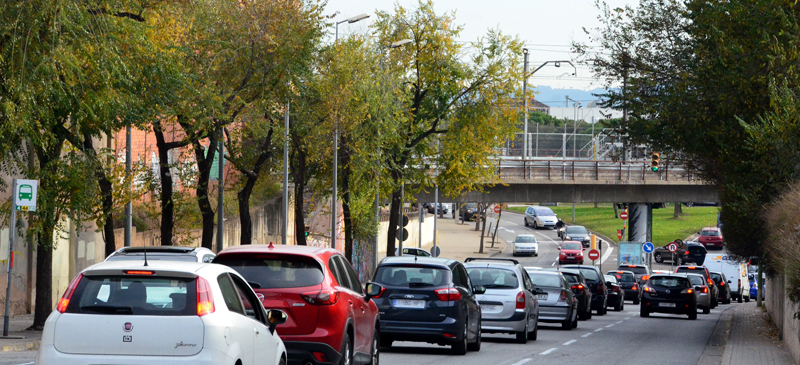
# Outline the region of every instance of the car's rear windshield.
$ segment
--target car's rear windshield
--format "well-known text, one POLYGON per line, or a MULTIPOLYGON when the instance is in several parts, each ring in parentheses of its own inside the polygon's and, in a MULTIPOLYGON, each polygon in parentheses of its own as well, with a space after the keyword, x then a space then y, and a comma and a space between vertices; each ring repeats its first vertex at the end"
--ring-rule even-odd
POLYGON ((69 302, 66 313, 117 315, 179 316, 196 315, 196 286, 195 279, 187 278, 120 276, 84 276, 79 283, 69 302))
POLYGON ((686 267, 678 267, 676 271, 676 273, 693 273, 703 275, 705 278, 705 269, 702 267, 692 267, 694 268, 686 267))
POLYGON ((614 283, 618 283, 615 277, 616 276, 610 275, 604 275, 604 279, 608 282, 614 283))
POLYGON ((495 268, 468 268, 468 274, 474 286, 483 286, 488 289, 515 289, 519 287, 519 280, 517 274, 511 270, 495 268))
POLYGON ((427 286, 436 287, 448 285, 451 281, 451 274, 450 270, 438 267, 418 266, 380 266, 376 272, 374 281, 378 283, 393 286, 420 287, 427 286))
POLYGON ((702 236, 720 236, 720 232, 716 230, 704 230, 700 232, 702 236))
POLYGON ((648 273, 646 267, 639 267, 635 266, 631 267, 627 266, 622 266, 618 269, 622 269, 626 271, 630 271, 636 274, 645 275, 648 273))
POLYGON ((320 265, 314 258, 296 255, 250 255, 246 256, 238 255, 223 255, 215 257, 213 262, 231 267, 246 279, 254 289, 292 288, 314 286, 322 283, 324 276, 320 265))
POLYGON ((598 273, 592 269, 580 268, 579 270, 587 281, 600 281, 600 279, 598 273))
POLYGON ((718 282, 722 281, 722 277, 721 274, 715 273, 710 273, 711 277, 714 281, 718 282))
POLYGON ((538 287, 562 287, 562 281, 558 275, 535 273, 529 274, 531 279, 532 283, 538 287))
MULTIPOLYGON (((163 254, 148 253, 147 256, 148 261, 161 260, 170 261, 174 261, 197 262, 198 258, 193 254, 163 254)), ((128 254, 114 255, 109 257, 106 261, 126 261, 141 260, 143 261, 145 256, 141 252, 136 254, 128 254)))
POLYGON ((705 281, 703 277, 702 276, 694 275, 689 275, 688 277, 693 285, 705 285, 705 281))
POLYGON ((541 216, 555 216, 555 213, 549 208, 534 208, 536 215, 541 216))
POLYGON ((627 273, 620 273, 612 272, 614 273, 609 273, 609 274, 614 276, 618 281, 623 282, 634 282, 635 278, 633 274, 627 273))
POLYGON ((580 250, 582 249, 582 245, 579 243, 571 243, 567 242, 569 243, 563 243, 562 245, 562 249, 567 250, 580 250))
POLYGON ((680 277, 662 276, 654 276, 650 278, 649 284, 656 286, 660 286, 670 288, 683 288, 691 286, 689 279, 680 277))
POLYGON ((571 283, 580 283, 580 278, 578 275, 570 273, 566 273, 562 272, 562 275, 571 283))
POLYGON ((573 234, 586 234, 588 233, 585 227, 581 226, 568 226, 566 229, 566 233, 573 234))
POLYGON ((517 236, 515 240, 516 243, 536 243, 537 241, 535 237, 533 236, 517 236))

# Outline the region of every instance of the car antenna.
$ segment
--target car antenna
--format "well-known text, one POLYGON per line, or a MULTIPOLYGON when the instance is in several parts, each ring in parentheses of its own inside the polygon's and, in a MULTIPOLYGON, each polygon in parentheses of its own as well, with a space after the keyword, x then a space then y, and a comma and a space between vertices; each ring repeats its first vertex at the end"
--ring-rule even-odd
POLYGON ((144 265, 145 267, 149 266, 148 263, 147 259, 146 242, 143 243, 144 251, 144 265))

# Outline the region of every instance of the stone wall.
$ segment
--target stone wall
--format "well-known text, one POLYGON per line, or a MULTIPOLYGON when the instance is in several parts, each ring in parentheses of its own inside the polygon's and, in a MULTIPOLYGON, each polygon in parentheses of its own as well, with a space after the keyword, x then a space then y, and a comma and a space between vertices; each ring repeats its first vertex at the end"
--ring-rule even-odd
POLYGON ((765 306, 773 321, 779 329, 779 335, 796 363, 800 363, 800 319, 796 318, 796 314, 800 312, 800 305, 792 302, 786 294, 785 279, 781 274, 774 277, 767 277, 765 284, 765 306))

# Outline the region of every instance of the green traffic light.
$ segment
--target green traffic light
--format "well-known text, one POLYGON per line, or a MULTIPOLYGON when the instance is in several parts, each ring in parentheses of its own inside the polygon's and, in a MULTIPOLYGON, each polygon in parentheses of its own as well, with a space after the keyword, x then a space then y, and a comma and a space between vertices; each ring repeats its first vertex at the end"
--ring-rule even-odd
POLYGON ((656 166, 654 166, 651 168, 653 172, 657 172, 658 171, 658 167, 656 166))

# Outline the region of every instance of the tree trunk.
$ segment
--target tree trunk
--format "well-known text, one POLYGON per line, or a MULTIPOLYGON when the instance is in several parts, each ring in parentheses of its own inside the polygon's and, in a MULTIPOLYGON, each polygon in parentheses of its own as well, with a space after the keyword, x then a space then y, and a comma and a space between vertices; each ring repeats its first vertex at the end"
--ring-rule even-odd
MULTIPOLYGON (((395 256, 395 252, 396 246, 395 242, 397 235, 398 217, 401 207, 401 193, 399 189, 392 192, 389 221, 389 225, 387 235, 387 243, 386 256, 395 256)), ((396 185, 399 179, 400 178, 394 178, 396 185)))
POLYGON ((617 203, 612 203, 613 208, 614 212, 614 218, 617 219, 619 218, 619 214, 618 210, 617 203))
POLYGON ((103 227, 105 256, 112 254, 116 249, 114 230, 114 225, 113 204, 114 200, 113 193, 113 186, 97 156, 97 153, 93 146, 93 141, 90 135, 84 133, 83 140, 83 145, 84 153, 91 161, 94 166, 94 174, 97 179, 101 194, 102 206, 102 210, 105 221, 103 227))
POLYGON ((296 245, 307 246, 307 239, 305 233, 304 196, 306 183, 307 155, 305 150, 297 143, 296 136, 293 136, 293 157, 291 161, 295 162, 290 164, 294 185, 295 196, 294 209, 294 218, 296 237, 296 245))
MULTIPOLYGON (((43 330, 44 325, 49 315, 53 310, 52 305, 52 269, 53 247, 53 232, 55 228, 55 219, 43 222, 42 233, 37 234, 36 263, 36 295, 34 307, 34 315, 33 324, 27 329, 39 331, 43 330)), ((50 210, 49 214, 52 215, 52 207, 50 210)))
POLYGON ((682 207, 680 202, 676 202, 674 208, 674 218, 678 218, 679 216, 683 214, 682 211, 682 207))
POLYGON ((502 210, 498 213, 497 222, 494 231, 492 242, 492 248, 494 247, 497 231, 499 227, 500 219, 501 221, 502 210))
POLYGON ((238 207, 240 219, 241 232, 240 239, 240 245, 247 245, 252 244, 252 219, 250 213, 250 209, 249 200, 258 177, 257 175, 254 177, 245 177, 245 184, 237 194, 238 202, 238 207))
MULTIPOLYGON (((201 246, 213 250, 213 243, 215 223, 214 220, 215 212, 211 206, 209 198, 209 188, 210 172, 215 153, 214 148, 217 144, 217 138, 215 133, 211 133, 208 138, 209 144, 209 151, 206 156, 205 149, 197 140, 193 142, 198 169, 198 180, 196 192, 198 203, 202 218, 202 227, 201 246)), ((219 208, 223 208, 220 204, 219 208)))
POLYGON ((353 233, 351 209, 350 178, 352 174, 351 157, 351 151, 348 144, 349 140, 343 133, 340 137, 339 165, 342 167, 341 181, 342 185, 341 189, 342 193, 343 220, 345 235, 345 249, 344 255, 351 264, 353 261, 353 233))
POLYGON ((169 152, 170 148, 166 142, 164 136, 160 120, 152 123, 158 151, 159 165, 159 173, 161 189, 160 205, 161 207, 161 219, 160 230, 161 246, 172 246, 174 230, 174 218, 173 181, 170 170, 169 152))

